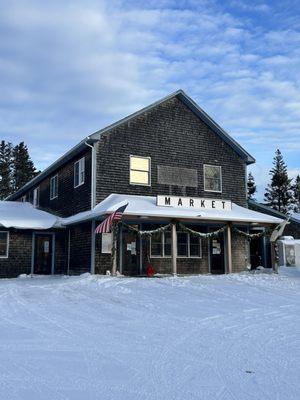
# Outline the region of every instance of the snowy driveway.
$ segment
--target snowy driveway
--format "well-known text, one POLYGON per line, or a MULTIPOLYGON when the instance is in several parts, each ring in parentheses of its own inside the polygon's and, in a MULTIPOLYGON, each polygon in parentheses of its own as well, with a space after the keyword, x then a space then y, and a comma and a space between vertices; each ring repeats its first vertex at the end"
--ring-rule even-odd
POLYGON ((278 399, 291 400, 300 398, 300 342, 300 275, 282 276, 261 274, 257 275, 240 275, 150 279, 135 279, 85 276, 68 278, 62 277, 4 280, 0 280, 0 400, 60 400, 154 399, 174 400, 205 399, 271 400, 278 399))

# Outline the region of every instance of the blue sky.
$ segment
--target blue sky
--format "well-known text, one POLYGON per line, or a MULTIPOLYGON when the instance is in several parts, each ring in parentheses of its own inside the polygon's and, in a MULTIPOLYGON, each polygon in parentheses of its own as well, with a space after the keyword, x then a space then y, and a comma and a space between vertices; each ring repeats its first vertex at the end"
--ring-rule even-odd
POLYGON ((257 159, 256 165, 250 167, 259 187, 259 199, 267 182, 275 148, 280 148, 288 165, 291 178, 300 172, 300 8, 299 1, 242 1, 160 0, 60 1, 54 0, 50 2, 14 0, 0 0, 0 126, 1 138, 16 143, 24 139, 38 168, 43 168, 84 137, 106 125, 180 88, 186 91, 211 116, 257 159))

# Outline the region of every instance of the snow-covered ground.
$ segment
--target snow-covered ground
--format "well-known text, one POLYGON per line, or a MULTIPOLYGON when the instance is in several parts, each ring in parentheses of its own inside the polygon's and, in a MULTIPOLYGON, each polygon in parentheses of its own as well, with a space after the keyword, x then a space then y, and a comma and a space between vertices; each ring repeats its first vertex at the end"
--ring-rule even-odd
POLYGON ((245 274, 221 276, 197 276, 155 279, 96 277, 86 275, 78 277, 41 277, 7 280, 0 280, 0 399, 7 400, 69 400, 143 399, 186 400, 190 399, 287 400, 300 398, 300 321, 300 271, 285 268, 280 275, 266 274, 245 274))

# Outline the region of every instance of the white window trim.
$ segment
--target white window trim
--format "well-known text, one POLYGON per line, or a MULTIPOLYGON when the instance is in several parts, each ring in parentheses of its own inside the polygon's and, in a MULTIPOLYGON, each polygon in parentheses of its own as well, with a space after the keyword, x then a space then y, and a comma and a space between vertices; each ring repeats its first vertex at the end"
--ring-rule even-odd
MULTIPOLYGON (((142 186, 151 187, 151 157, 135 155, 130 155, 129 173, 129 184, 135 186, 142 186), (132 183, 130 179, 131 165, 131 158, 135 158, 148 159, 149 161, 149 173, 148 171, 149 178, 149 182, 148 184, 136 183, 132 183)), ((134 171, 147 172, 147 171, 138 170, 136 169, 131 169, 134 171)))
POLYGON ((85 157, 82 157, 82 158, 78 160, 74 163, 74 167, 73 171, 74 175, 74 188, 76 188, 84 184, 85 182, 85 157), (83 177, 83 181, 78 184, 79 185, 75 185, 75 167, 77 163, 79 165, 79 169, 78 173, 79 179, 80 180, 81 173, 80 172, 80 166, 83 159, 83 170, 84 174, 83 177))
MULTIPOLYGON (((161 232, 161 233, 162 255, 152 255, 152 238, 150 235, 150 258, 172 258, 172 255, 168 256, 165 255, 165 232, 161 232)), ((190 253, 190 235, 191 234, 187 233, 188 241, 188 255, 186 256, 179 256, 177 253, 177 258, 184 259, 201 259, 203 258, 202 245, 202 240, 199 236, 200 255, 198 256, 191 256, 190 253)))
POLYGON ((6 233, 7 235, 6 253, 6 255, 2 256, 0 254, 0 259, 7 259, 9 256, 9 246, 10 236, 8 231, 0 231, 0 233, 6 233))
POLYGON ((37 187, 33 190, 33 205, 35 208, 39 207, 39 200, 40 190, 39 186, 37 187), (35 193, 37 193, 36 195, 35 197, 35 193))
POLYGON ((58 198, 58 174, 55 175, 50 178, 50 200, 52 200, 56 198, 58 198), (57 192, 56 196, 52 197, 51 194, 51 183, 56 177, 57 179, 57 192))
POLYGON ((203 175, 204 191, 207 192, 222 193, 222 167, 218 165, 208 164, 204 164, 203 167, 203 175), (218 167, 220 170, 220 181, 221 189, 220 191, 216 190, 212 190, 208 189, 205 188, 205 168, 206 166, 211 167, 218 167))

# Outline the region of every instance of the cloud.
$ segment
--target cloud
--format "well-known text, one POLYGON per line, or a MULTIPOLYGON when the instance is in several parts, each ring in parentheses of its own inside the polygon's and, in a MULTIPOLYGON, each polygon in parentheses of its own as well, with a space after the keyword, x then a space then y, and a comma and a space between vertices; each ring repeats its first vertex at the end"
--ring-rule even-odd
POLYGON ((236 2, 227 7, 216 1, 127 1, 57 1, 47 2, 14 0, 3 3, 0 18, 0 124, 2 136, 14 142, 24 140, 28 143, 37 164, 42 168, 86 135, 140 108, 181 87, 187 91, 199 104, 257 158, 260 166, 269 165, 275 148, 280 147, 291 161, 291 168, 298 167, 295 154, 299 154, 300 100, 298 72, 300 68, 300 32, 296 21, 276 4, 236 2), (263 22, 258 18, 261 12, 264 16, 263 22), (281 25, 278 15, 283 16, 281 25), (284 23, 288 18, 289 26, 284 23))

